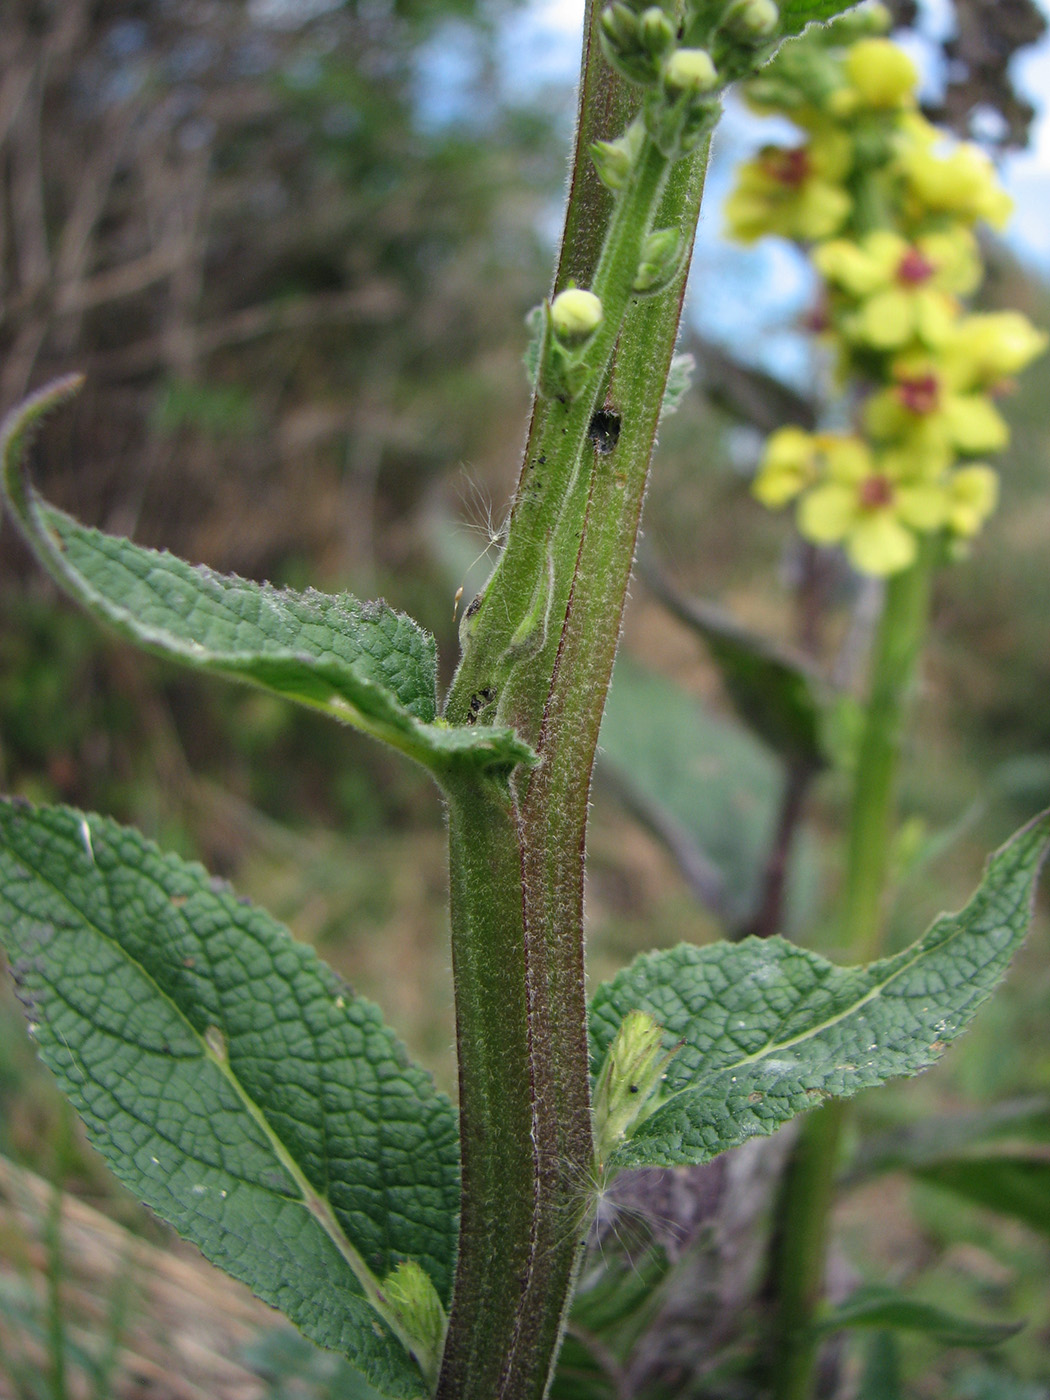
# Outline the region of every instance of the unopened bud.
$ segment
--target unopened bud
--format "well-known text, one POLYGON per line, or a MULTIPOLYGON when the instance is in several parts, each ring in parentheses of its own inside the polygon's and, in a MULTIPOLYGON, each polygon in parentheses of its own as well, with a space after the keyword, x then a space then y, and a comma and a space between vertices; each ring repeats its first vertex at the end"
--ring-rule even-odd
POLYGON ((675 29, 669 18, 660 8, 653 6, 643 12, 640 18, 638 29, 639 40, 646 51, 656 57, 661 57, 675 45, 675 29))
POLYGON ((670 282, 678 269, 681 241, 678 229, 667 229, 653 230, 647 237, 644 243, 637 273, 633 285, 633 290, 640 293, 660 291, 670 282))
POLYGON ((671 55, 664 68, 664 81, 667 88, 673 92, 702 94, 712 91, 718 84, 718 74, 709 53, 703 49, 679 48, 671 55))
POLYGON ((622 137, 614 141, 601 141, 593 143, 589 149, 592 160, 600 180, 610 189, 619 190, 625 185, 636 162, 644 139, 644 125, 637 120, 629 126, 622 137))
POLYGON ((637 15, 626 5, 617 1, 605 7, 600 16, 601 33, 618 52, 633 49, 637 43, 637 15))
POLYGON ((550 311, 552 327, 559 340, 566 344, 579 344, 591 336, 602 321, 603 313, 600 299, 591 292, 580 288, 571 287, 560 292, 553 300, 550 311))
POLYGON ((381 1288, 383 1299, 393 1312, 425 1377, 432 1383, 436 1382, 445 1335, 446 1319, 440 1299, 429 1277, 416 1261, 410 1259, 399 1263, 383 1281, 381 1288))
POLYGON ((769 37, 777 31, 780 21, 779 9, 773 0, 735 0, 727 12, 723 23, 726 30, 742 40, 761 40, 769 37))
POLYGON ((595 1089, 594 1106, 594 1127, 595 1147, 599 1166, 604 1168, 615 1151, 637 1125, 659 1106, 659 1091, 667 1064, 677 1051, 666 1053, 663 1048, 663 1030, 649 1013, 636 1009, 626 1015, 609 1049, 595 1089))

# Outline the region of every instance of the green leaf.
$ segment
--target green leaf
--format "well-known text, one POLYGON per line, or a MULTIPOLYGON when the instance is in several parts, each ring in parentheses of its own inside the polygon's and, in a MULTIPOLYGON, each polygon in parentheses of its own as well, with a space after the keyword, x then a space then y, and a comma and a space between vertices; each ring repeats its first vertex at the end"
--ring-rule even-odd
MULTIPOLYGON (((956 1158, 962 1154, 1005 1139, 1042 1143, 1050 1142, 1050 1095, 1032 1095, 968 1113, 938 1115, 880 1134, 871 1135, 862 1142, 847 1177, 847 1184, 853 1184, 882 1172, 897 1170, 915 1170, 956 1158)), ((966 1156, 964 1160, 985 1160, 966 1156)))
POLYGON ((314 1342, 344 1353, 384 1395, 408 1398, 424 1393, 420 1373, 381 1314, 376 1282, 406 1257, 419 1261, 446 1302, 451 1287, 458 1203, 458 1152, 455 1111, 412 1064, 374 1006, 354 996, 316 956, 262 911, 236 898, 198 866, 164 854, 138 834, 100 817, 0 801, 0 933, 39 1053, 84 1119, 92 1141, 127 1186, 210 1258, 281 1310, 314 1342))
POLYGON ((661 420, 672 415, 676 412, 691 386, 696 367, 695 357, 690 353, 677 353, 672 357, 661 405, 661 420))
POLYGON ((752 1136, 765 1134, 828 1096, 845 1097, 897 1076, 913 1074, 932 1064, 964 1027, 1001 978, 1027 930, 1035 881, 1050 835, 1050 813, 1021 829, 991 860, 981 885, 963 912, 938 918, 924 937, 904 952, 865 967, 839 968, 818 955, 778 938, 698 947, 688 945, 642 957, 595 993, 591 1018, 592 1062, 596 1076, 624 1018, 633 1008, 645 1011, 664 1027, 666 1048, 678 1046, 667 1071, 663 1104, 639 1124, 612 1160, 617 1167, 665 1166, 703 1162, 752 1136))
POLYGON ((787 35, 798 34, 810 22, 824 22, 854 7, 856 0, 819 0, 782 0, 779 6, 781 17, 781 32, 787 35))
POLYGON ((823 1313, 815 1325, 818 1333, 824 1335, 846 1328, 870 1328, 903 1330, 923 1333, 945 1346, 986 1347, 1000 1344, 1016 1334, 1024 1327, 1024 1323, 994 1323, 959 1317, 937 1306, 880 1286, 867 1286, 858 1290, 840 1305, 823 1313))
POLYGON ((40 563, 92 614, 141 647, 194 668, 250 682, 351 724, 396 747, 437 772, 452 764, 501 769, 532 760, 531 750, 509 730, 475 727, 452 728, 436 718, 436 650, 433 638, 409 618, 382 602, 360 603, 351 596, 284 590, 212 571, 83 526, 45 502, 30 485, 23 464, 31 434, 47 412, 70 397, 79 388, 79 379, 65 379, 45 388, 7 417, 0 431, 4 492, 9 506, 40 563))
POLYGON ((656 569, 642 565, 643 578, 673 615, 701 637, 719 670, 727 692, 741 718, 766 745, 790 763, 817 770, 826 764, 823 737, 825 702, 819 677, 804 659, 749 631, 724 611, 707 602, 682 596, 656 569))
POLYGON ((1043 1233, 1050 1234, 1050 1160, 1016 1153, 980 1157, 965 1157, 937 1162, 913 1169, 913 1175, 921 1181, 948 1190, 969 1201, 1015 1218, 1043 1233))

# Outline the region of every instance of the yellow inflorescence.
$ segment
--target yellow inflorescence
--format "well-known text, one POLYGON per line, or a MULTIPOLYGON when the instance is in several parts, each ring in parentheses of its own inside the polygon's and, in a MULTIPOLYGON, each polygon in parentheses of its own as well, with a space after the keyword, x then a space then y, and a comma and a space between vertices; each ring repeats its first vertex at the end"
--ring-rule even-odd
POLYGON ((816 543, 842 546, 857 570, 882 577, 905 569, 916 559, 920 536, 934 534, 959 542, 976 534, 997 503, 998 475, 979 458, 1005 448, 1009 431, 993 400, 1028 363, 1047 348, 1048 338, 1018 312, 969 314, 961 301, 976 289, 983 273, 974 226, 981 221, 1002 228, 1012 207, 986 155, 970 145, 950 145, 917 111, 917 71, 906 54, 886 38, 867 35, 846 47, 816 29, 754 79, 749 97, 755 109, 790 116, 807 138, 795 147, 768 146, 740 168, 725 210, 730 234, 742 242, 777 234, 804 246, 824 284, 822 309, 814 321, 834 352, 840 384, 852 410, 853 431, 813 434, 788 426, 769 438, 752 491, 763 504, 775 509, 794 503, 800 533, 816 543))

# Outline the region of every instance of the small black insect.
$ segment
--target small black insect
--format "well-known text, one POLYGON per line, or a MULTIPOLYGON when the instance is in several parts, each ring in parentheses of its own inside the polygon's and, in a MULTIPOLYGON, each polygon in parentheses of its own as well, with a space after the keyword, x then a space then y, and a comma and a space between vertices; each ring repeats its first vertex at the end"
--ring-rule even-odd
POLYGON ((619 438, 621 425, 620 415, 602 408, 595 412, 591 419, 588 429, 588 436, 599 455, 609 455, 615 450, 619 438))
POLYGON ((474 724, 483 708, 491 702, 494 697, 494 691, 489 687, 484 687, 470 696, 467 724, 474 724))

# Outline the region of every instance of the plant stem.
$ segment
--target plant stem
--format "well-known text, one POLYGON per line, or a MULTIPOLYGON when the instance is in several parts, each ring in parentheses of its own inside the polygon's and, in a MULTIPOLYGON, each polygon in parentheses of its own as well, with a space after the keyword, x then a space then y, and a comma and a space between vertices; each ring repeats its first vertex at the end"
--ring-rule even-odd
MULTIPOLYGON (((528 663, 551 636, 549 615, 560 612, 567 596, 588 499, 588 435, 632 293, 644 239, 649 231, 670 169, 670 162, 647 137, 631 178, 614 203, 589 287, 601 300, 604 318, 586 352, 591 373, 572 399, 537 395, 503 554, 473 611, 471 630, 446 703, 445 716, 453 723, 472 722, 479 714, 479 701, 492 707, 501 722, 515 724, 523 738, 534 741, 539 718, 533 699, 504 694, 507 677, 524 662, 528 663)), ((556 285, 568 278, 564 269, 585 267, 594 252, 594 225, 608 206, 607 191, 599 195, 600 207, 585 218, 578 206, 589 183, 574 178, 556 285), (574 234, 584 242, 582 250, 572 247, 574 234)), ((580 96, 600 103, 602 113, 621 114, 627 102, 604 97, 601 87, 585 76, 580 96)), ((584 144, 596 135, 594 119, 584 109, 578 125, 576 167, 588 159, 584 144)), ((586 49, 586 62, 605 66, 594 41, 586 49)), ((614 92, 622 85, 605 69, 614 92)))
POLYGON ((589 142, 621 134, 631 103, 601 57, 596 38, 597 5, 591 4, 576 152, 557 286, 573 275, 601 295, 605 319, 587 353, 592 373, 575 399, 537 399, 503 558, 475 612, 445 712, 456 723, 478 718, 480 698, 533 744, 540 763, 505 783, 453 776, 445 781, 450 821, 453 953, 459 1046, 463 1193, 459 1256, 438 1400, 539 1400, 547 1392, 568 1311, 594 1190, 583 950, 583 870, 592 765, 620 624, 659 411, 677 331, 686 270, 664 293, 641 300, 631 292, 643 239, 656 219, 692 240, 707 154, 701 150, 674 166, 647 142, 633 182, 613 205, 589 168, 589 142), (621 431, 612 448, 588 442, 588 429, 598 403, 614 405, 621 431), (529 647, 516 646, 523 622, 534 616, 537 588, 548 590, 529 647))
MULTIPOLYGON (((929 558, 924 558, 889 581, 873 654, 868 701, 854 780, 841 928, 843 946, 852 960, 865 963, 879 954, 894 825, 895 793, 905 715, 927 622, 931 571, 929 558)), ((808 1400, 812 1393, 818 1349, 812 1326, 822 1300, 831 1211, 834 1203, 836 1166, 849 1105, 837 1100, 802 1120, 799 1137, 783 1183, 779 1206, 779 1235, 772 1262, 777 1319, 770 1368, 774 1400, 808 1400)))

